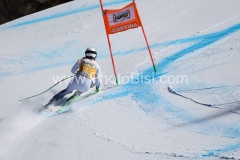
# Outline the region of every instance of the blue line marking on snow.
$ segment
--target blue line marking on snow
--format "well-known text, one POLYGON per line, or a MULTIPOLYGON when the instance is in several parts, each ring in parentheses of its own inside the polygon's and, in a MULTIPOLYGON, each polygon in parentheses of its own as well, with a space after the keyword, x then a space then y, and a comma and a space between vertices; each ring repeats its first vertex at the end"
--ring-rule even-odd
MULTIPOLYGON (((185 56, 186 55, 193 53, 198 50, 208 46, 231 34, 239 30, 240 30, 240 24, 238 24, 231 27, 218 32, 201 36, 193 37, 188 38, 174 41, 168 44, 171 44, 178 43, 176 44, 190 42, 193 40, 197 40, 198 41, 194 44, 164 59, 158 63, 156 65, 157 71, 158 73, 154 75, 153 72, 153 68, 151 67, 148 69, 142 72, 141 76, 148 75, 150 75, 152 80, 155 79, 156 79, 165 74, 164 70, 177 60, 185 56)), ((129 84, 122 86, 123 88, 127 88, 131 85, 129 84)), ((135 50, 128 50, 130 51, 126 51, 129 53, 133 52, 135 50)), ((144 99, 140 98, 139 100, 144 102, 144 99)), ((157 45, 155 44, 154 44, 155 46, 157 45)), ((139 76, 138 79, 140 79, 139 76)), ((116 97, 118 96, 113 96, 116 97)))
POLYGON ((36 68, 31 68, 17 73, 20 74, 31 73, 37 71, 49 69, 59 67, 57 66, 70 65, 76 63, 76 61, 70 61, 66 62, 62 62, 48 65, 35 67, 36 68))
MULTIPOLYGON (((156 43, 151 45, 151 48, 154 48, 180 44, 192 42, 196 42, 194 44, 168 57, 163 60, 156 65, 158 73, 160 73, 160 75, 156 74, 154 78, 157 79, 169 65, 178 59, 186 55, 194 52, 195 51, 210 45, 227 36, 239 30, 240 28, 240 23, 229 28, 223 30, 219 32, 209 34, 200 36, 195 36, 183 39, 176 40, 169 42, 156 43)), ((71 54, 72 59, 70 59, 56 63, 56 61, 51 62, 51 65, 46 65, 46 62, 42 64, 43 66, 27 69, 20 72, 22 73, 26 73, 39 70, 57 67, 61 65, 67 65, 71 62, 75 63, 78 53, 74 56, 75 55, 71 53, 76 53, 76 51, 72 52, 67 51, 69 52, 66 54, 71 54)), ((70 49, 68 45, 72 45, 76 42, 74 41, 70 42, 66 43, 68 44, 63 44, 63 47, 60 47, 60 48, 47 51, 44 54, 42 51, 38 53, 37 54, 41 57, 45 55, 46 58, 53 56, 52 54, 56 55, 63 54, 62 52, 67 48, 70 49)), ((120 51, 115 53, 114 55, 123 55, 135 53, 141 51, 145 51, 148 49, 145 47, 141 47, 139 48, 133 49, 122 52, 120 51)), ((2 78, 8 76, 12 74, 12 72, 10 71, 5 70, 4 73, 0 71, 0 78, 2 78)), ((144 74, 146 74, 151 75, 153 70, 151 66, 150 68, 146 70, 144 74)), ((105 54, 103 55, 99 55, 98 58, 104 58, 109 56, 109 54, 105 54)), ((28 63, 33 63, 31 62, 36 60, 32 59, 28 58, 28 63)), ((9 63, 11 62, 3 61, 5 63, 9 63)), ((16 62, 12 64, 16 65, 16 62)), ((21 61, 22 59, 24 57, 21 57, 21 61)), ((34 51, 35 53, 38 51, 34 51)))
POLYGON ((234 124, 230 125, 228 125, 225 129, 222 134, 223 137, 238 138, 240 138, 240 121, 236 122, 234 124))
POLYGON ((46 50, 45 52, 43 48, 43 52, 41 51, 42 52, 35 51, 36 54, 37 52, 38 56, 42 57, 40 58, 45 58, 47 59, 57 57, 63 57, 65 52, 69 49, 71 49, 73 45, 74 46, 77 42, 75 40, 71 40, 73 41, 70 41, 62 45, 60 45, 56 48, 51 50, 46 50))
MULTIPOLYGON (((58 13, 48 16, 43 17, 30 20, 28 20, 14 24, 5 27, 1 27, 0 25, 0 30, 12 28, 23 26, 36 23, 50 20, 66 16, 82 12, 88 11, 99 8, 100 11, 100 4, 96 4, 94 5, 93 5, 74 10, 60 13, 58 13)), ((123 3, 128 2, 130 2, 130 0, 115 0, 113 1, 104 3, 103 5, 105 6, 109 6, 123 3)))
MULTIPOLYGON (((195 116, 189 113, 179 106, 173 104, 159 94, 154 92, 154 87, 153 83, 148 83, 150 79, 150 81, 158 81, 159 77, 166 74, 164 70, 177 60, 185 56, 186 55, 194 53, 198 50, 206 47, 233 33, 240 30, 240 23, 231 27, 218 32, 201 36, 187 38, 185 39, 173 41, 172 43, 178 43, 176 44, 190 42, 193 40, 197 42, 172 55, 162 60, 156 64, 157 74, 154 74, 153 68, 151 67, 147 69, 134 79, 133 78, 129 84, 122 85, 118 92, 110 93, 105 92, 105 97, 101 99, 96 101, 95 103, 103 101, 110 100, 121 97, 131 95, 133 99, 142 104, 142 108, 148 113, 154 114, 158 114, 159 111, 163 110, 169 113, 174 112, 175 118, 181 119, 186 122, 191 122, 195 120, 195 116), (149 79, 142 79, 146 76, 149 76, 149 79)), ((239 137, 239 134, 233 133, 227 133, 226 129, 226 125, 217 123, 209 122, 200 122, 204 125, 195 132, 207 132, 209 126, 214 126, 217 133, 217 127, 224 131, 223 136, 230 137, 228 136, 235 137, 239 137)), ((237 128, 235 132, 239 133, 240 130, 237 128)))
POLYGON ((222 153, 224 153, 237 150, 240 149, 240 143, 238 143, 236 144, 227 146, 227 147, 220 149, 213 150, 209 151, 205 154, 202 155, 203 158, 216 157, 220 157, 222 153))

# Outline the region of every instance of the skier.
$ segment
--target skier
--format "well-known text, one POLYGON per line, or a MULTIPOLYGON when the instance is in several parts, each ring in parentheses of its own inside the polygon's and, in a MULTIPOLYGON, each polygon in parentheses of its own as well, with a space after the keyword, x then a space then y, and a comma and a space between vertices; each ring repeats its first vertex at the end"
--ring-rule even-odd
POLYGON ((68 101, 77 96, 79 96, 84 92, 88 91, 88 90, 96 85, 96 92, 99 92, 100 90, 101 71, 99 66, 95 60, 97 56, 97 51, 93 48, 87 48, 85 52, 85 56, 81 59, 72 67, 71 72, 76 75, 72 81, 68 84, 67 88, 63 90, 54 96, 44 107, 46 109, 52 104, 62 98, 66 95, 71 93, 75 91, 73 95, 66 101, 68 101))

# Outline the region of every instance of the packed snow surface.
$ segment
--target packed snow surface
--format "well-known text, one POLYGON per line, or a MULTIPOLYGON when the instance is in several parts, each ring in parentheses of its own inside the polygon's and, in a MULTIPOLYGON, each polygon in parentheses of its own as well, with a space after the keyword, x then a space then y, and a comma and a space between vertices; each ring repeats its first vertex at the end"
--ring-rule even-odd
MULTIPOLYGON (((240 17, 240 0, 136 0, 137 5, 152 52, 157 71, 155 75, 142 32, 139 28, 116 34, 110 36, 117 71, 120 85, 116 86, 99 1, 95 0, 76 0, 71 2, 15 20, 0 26, 0 96, 1 100, 0 113, 0 160, 91 160, 104 160, 177 159, 240 159, 240 17), (49 117, 38 112, 40 108, 48 102, 52 96, 65 88, 71 79, 66 80, 42 95, 20 102, 19 100, 42 92, 64 78, 73 74, 69 71, 77 60, 83 57, 86 47, 94 47, 98 52, 97 60, 103 72, 102 91, 98 94, 83 98, 70 104, 71 111, 60 115, 49 117)), ((103 0, 105 9, 118 9, 128 4, 132 0, 103 0)))

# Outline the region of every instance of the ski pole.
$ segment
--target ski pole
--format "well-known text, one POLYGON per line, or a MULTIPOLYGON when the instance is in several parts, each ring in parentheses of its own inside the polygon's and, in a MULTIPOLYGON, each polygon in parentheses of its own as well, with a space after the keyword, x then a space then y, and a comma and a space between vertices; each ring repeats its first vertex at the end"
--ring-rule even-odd
POLYGON ((23 101, 29 99, 40 95, 48 91, 54 87, 61 82, 69 78, 71 78, 75 76, 76 75, 73 75, 68 77, 64 79, 63 79, 55 84, 45 91, 36 95, 32 96, 22 99, 18 100, 20 101, 23 101))

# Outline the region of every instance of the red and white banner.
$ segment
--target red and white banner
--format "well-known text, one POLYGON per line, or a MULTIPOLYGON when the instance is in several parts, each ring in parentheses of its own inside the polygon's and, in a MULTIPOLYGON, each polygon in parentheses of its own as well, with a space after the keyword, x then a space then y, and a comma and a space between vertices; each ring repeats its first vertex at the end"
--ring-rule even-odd
POLYGON ((100 0, 101 9, 102 9, 103 16, 106 32, 110 53, 112 61, 112 64, 114 72, 116 79, 116 83, 118 86, 118 81, 115 64, 112 52, 112 50, 109 35, 109 34, 113 34, 131 29, 137 28, 141 26, 142 30, 149 52, 152 62, 155 74, 157 72, 152 55, 150 47, 148 43, 147 38, 145 33, 144 28, 141 22, 140 16, 139 16, 135 1, 136 0, 132 0, 132 3, 128 4, 128 5, 121 9, 113 10, 104 10, 103 7, 102 0, 100 0))
POLYGON ((121 9, 115 10, 104 10, 103 13, 104 21, 107 33, 109 34, 113 34, 131 29, 141 26, 141 22, 134 2, 133 2, 121 9))

